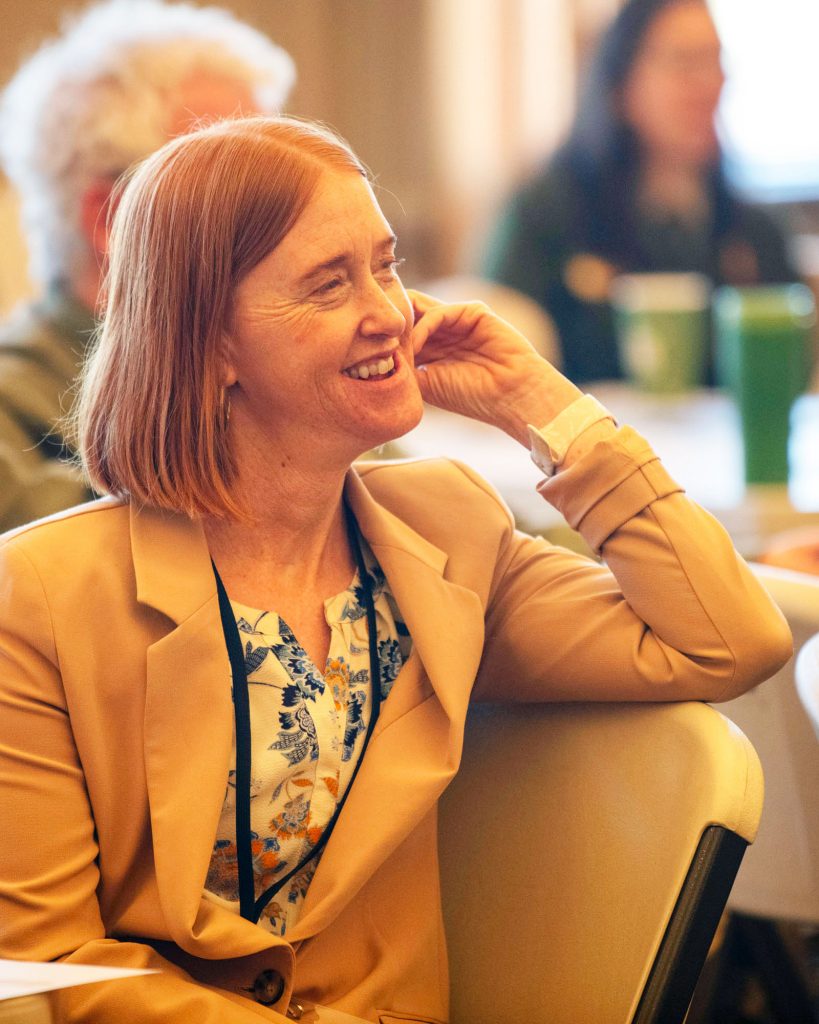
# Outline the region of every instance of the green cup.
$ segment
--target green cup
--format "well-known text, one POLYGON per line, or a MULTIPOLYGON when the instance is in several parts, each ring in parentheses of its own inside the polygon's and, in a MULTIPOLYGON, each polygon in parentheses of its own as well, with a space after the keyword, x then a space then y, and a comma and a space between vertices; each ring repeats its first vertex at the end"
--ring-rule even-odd
POLYGON ((627 377, 641 389, 661 393, 680 393, 700 387, 704 383, 709 344, 710 282, 701 275, 692 273, 676 274, 625 274, 614 281, 611 295, 621 364, 627 377))
POLYGON ((810 375, 812 339, 815 322, 815 306, 812 293, 804 284, 742 288, 724 287, 715 292, 713 307, 717 381, 733 395, 739 412, 743 439, 745 481, 749 484, 785 484, 788 479, 788 446, 791 407, 794 401, 807 387, 810 375))

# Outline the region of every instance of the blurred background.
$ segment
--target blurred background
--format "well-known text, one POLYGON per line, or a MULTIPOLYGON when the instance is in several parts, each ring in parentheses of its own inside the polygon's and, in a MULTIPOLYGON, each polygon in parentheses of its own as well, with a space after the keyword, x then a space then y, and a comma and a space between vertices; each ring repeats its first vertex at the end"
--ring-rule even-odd
MULTIPOLYGON (((407 284, 474 269, 480 261, 479 246, 504 196, 563 141, 575 108, 578 79, 599 33, 621 4, 616 0, 227 0, 221 5, 267 34, 293 55, 299 74, 287 111, 327 121, 345 136, 378 176, 384 207, 400 236, 407 284)), ((819 6, 802 0, 779 0, 774 11, 766 0, 714 0, 710 7, 722 33, 728 77, 719 120, 731 178, 748 196, 771 205, 790 224, 797 265, 812 284, 819 276, 819 133, 814 124, 813 98, 819 93, 819 68, 813 52, 819 33, 819 6)), ((0 84, 9 80, 19 62, 58 31, 67 14, 86 5, 72 0, 3 0, 3 31, 0 35, 0 84)), ((13 193, 0 174, 0 316, 31 290, 13 193)))

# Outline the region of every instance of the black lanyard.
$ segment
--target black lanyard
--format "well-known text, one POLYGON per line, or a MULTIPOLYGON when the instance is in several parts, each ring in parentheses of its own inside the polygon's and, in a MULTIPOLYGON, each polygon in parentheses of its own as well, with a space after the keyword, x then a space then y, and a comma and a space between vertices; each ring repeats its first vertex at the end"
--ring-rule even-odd
POLYGON ((339 817, 359 770, 380 710, 381 696, 381 679, 374 603, 371 578, 367 573, 355 518, 345 501, 344 514, 350 547, 354 555, 366 610, 368 631, 371 689, 371 712, 362 748, 344 795, 337 803, 332 817, 315 845, 295 867, 269 887, 256 900, 254 880, 250 817, 251 735, 247 673, 241 639, 230 602, 216 567, 213 563, 221 620, 232 673, 236 741, 235 816, 240 912, 241 916, 255 923, 267 905, 289 881, 323 850, 339 817))

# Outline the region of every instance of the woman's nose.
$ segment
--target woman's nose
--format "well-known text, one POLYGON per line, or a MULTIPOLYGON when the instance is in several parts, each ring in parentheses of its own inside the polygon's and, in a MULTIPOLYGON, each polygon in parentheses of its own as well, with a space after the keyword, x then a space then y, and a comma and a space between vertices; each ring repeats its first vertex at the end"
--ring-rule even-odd
POLYGON ((725 72, 722 61, 721 55, 708 55, 703 57, 696 69, 696 83, 702 92, 708 92, 718 102, 721 93, 726 80, 725 72))
POLYGON ((367 336, 380 337, 396 337, 402 335, 406 327, 406 317, 379 282, 373 281, 368 289, 361 322, 361 332, 367 336))

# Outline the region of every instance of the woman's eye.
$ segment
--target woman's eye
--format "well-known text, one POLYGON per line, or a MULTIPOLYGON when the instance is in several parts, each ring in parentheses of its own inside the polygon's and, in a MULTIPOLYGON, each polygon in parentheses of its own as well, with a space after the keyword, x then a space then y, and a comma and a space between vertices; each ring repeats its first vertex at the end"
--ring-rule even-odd
POLYGON ((391 277, 396 277, 398 273, 398 269, 405 263, 405 258, 400 258, 392 257, 382 262, 382 271, 391 277))
POLYGON ((316 289, 316 294, 328 294, 342 286, 344 282, 343 278, 339 277, 335 277, 320 286, 316 289))

